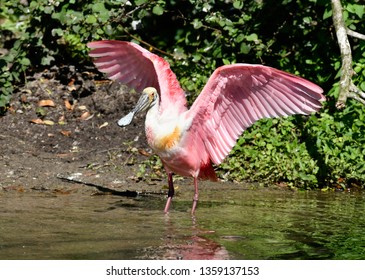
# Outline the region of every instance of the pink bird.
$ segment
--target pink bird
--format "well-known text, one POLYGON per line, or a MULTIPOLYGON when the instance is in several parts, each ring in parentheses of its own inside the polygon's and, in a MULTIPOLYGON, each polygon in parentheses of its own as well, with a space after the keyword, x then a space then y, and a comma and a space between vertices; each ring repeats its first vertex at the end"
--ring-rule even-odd
POLYGON ((227 65, 217 68, 213 73, 192 106, 188 110, 185 94, 167 61, 134 43, 121 41, 106 40, 89 43, 90 56, 96 58, 94 62, 99 71, 107 74, 110 79, 119 81, 133 88, 142 94, 135 108, 128 114, 117 122, 119 126, 125 126, 130 124, 135 114, 147 110, 145 125, 145 130, 148 143, 154 152, 160 157, 168 176, 168 196, 164 212, 168 213, 174 192, 173 179, 173 173, 194 178, 195 193, 193 199, 192 214, 194 214, 198 199, 198 179, 218 180, 211 163, 220 164, 229 153, 244 130, 260 119, 287 116, 295 114, 309 114, 320 109, 325 98, 322 94, 323 90, 318 86, 304 79, 276 69, 262 65, 240 64, 227 65))

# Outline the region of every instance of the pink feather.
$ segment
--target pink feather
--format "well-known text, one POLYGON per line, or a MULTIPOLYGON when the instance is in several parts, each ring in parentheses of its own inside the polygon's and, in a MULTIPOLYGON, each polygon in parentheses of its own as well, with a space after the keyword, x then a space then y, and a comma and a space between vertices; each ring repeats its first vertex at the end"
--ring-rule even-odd
POLYGON ((316 85, 304 79, 273 68, 261 65, 235 64, 233 65, 223 66, 215 70, 202 91, 190 109, 187 118, 192 120, 190 131, 198 130, 205 131, 201 136, 204 140, 210 159, 216 164, 220 164, 234 146, 237 139, 241 133, 256 121, 263 118, 288 116, 295 114, 307 114, 317 111, 322 107, 321 102, 326 99, 322 94, 323 90, 316 85), (225 129, 228 125, 233 127, 229 130, 225 129), (207 144, 207 140, 212 143, 207 144))
POLYGON ((96 58, 94 62, 99 71, 107 74, 110 79, 118 81, 129 86, 139 92, 148 87, 155 87, 161 96, 161 111, 170 106, 175 106, 176 110, 180 110, 184 111, 186 107, 186 100, 185 95, 175 75, 171 70, 168 62, 162 58, 150 52, 136 44, 131 42, 108 40, 88 43, 87 46, 92 49, 89 54, 92 57, 96 58))

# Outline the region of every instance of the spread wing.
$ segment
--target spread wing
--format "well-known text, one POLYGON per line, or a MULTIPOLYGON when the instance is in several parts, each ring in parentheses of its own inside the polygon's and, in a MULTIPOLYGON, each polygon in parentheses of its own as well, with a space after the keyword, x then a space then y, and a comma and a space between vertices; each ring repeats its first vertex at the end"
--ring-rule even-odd
POLYGON ((237 139, 242 133, 246 129, 259 119, 286 116, 297 114, 308 114, 319 110, 322 106, 320 102, 326 100, 322 94, 323 90, 318 86, 304 79, 270 67, 260 65, 240 64, 219 67, 212 75, 189 111, 187 116, 192 122, 189 132, 193 135, 202 138, 212 161, 217 164, 221 163, 235 145, 237 139))
POLYGON ((172 104, 186 106, 186 100, 185 95, 175 75, 172 71, 168 62, 162 58, 154 54, 134 43, 130 42, 110 40, 106 40, 88 43, 87 45, 91 50, 89 54, 91 57, 95 58, 94 63, 100 72, 106 73, 110 79, 119 81, 124 84, 135 89, 136 91, 140 92, 147 87, 155 87, 160 94, 160 97, 162 110, 172 104))

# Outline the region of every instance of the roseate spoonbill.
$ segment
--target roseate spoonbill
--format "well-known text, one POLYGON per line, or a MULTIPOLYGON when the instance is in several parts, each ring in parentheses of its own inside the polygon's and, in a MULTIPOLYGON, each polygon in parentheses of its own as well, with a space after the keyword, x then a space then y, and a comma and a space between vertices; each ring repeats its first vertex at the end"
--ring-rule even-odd
POLYGON ((173 179, 173 173, 194 178, 195 193, 193 198, 192 215, 195 211, 198 199, 198 179, 218 180, 211 163, 220 164, 232 149, 241 133, 259 119, 266 118, 287 116, 295 114, 309 114, 321 108, 321 101, 325 100, 320 87, 304 79, 273 68, 261 65, 237 64, 221 66, 214 71, 204 88, 191 107, 188 110, 185 94, 167 61, 132 42, 106 40, 89 43, 90 56, 95 58, 94 62, 99 71, 106 73, 110 79, 119 81, 137 90, 143 92, 135 108, 128 114, 118 121, 118 125, 123 126, 130 124, 135 114, 147 110, 145 125, 145 130, 148 143, 154 152, 160 157, 168 176, 168 196, 164 212, 168 213, 174 192, 173 179))

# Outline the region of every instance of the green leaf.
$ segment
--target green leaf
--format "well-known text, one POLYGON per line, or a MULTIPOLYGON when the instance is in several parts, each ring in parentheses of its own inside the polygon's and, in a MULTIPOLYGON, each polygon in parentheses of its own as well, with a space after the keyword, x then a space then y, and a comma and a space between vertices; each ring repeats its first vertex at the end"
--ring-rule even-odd
POLYGON ((135 4, 138 6, 142 5, 148 2, 147 1, 147 0, 135 0, 135 4))
POLYGON ((361 90, 364 91, 365 91, 365 81, 361 83, 360 86, 361 90))
POLYGON ((257 41, 258 39, 258 35, 254 33, 251 34, 246 37, 247 42, 248 41, 257 41))
POLYGON ((223 58, 222 60, 225 65, 229 65, 232 63, 227 59, 223 58))
POLYGON ((49 55, 47 56, 42 58, 41 63, 43 65, 50 65, 52 61, 53 61, 55 60, 53 56, 49 55))
POLYGON ((323 20, 324 20, 331 17, 332 15, 332 9, 328 8, 329 9, 326 9, 323 15, 323 20))
POLYGON ((152 10, 153 14, 160 15, 162 15, 164 12, 164 10, 161 6, 157 5, 155 6, 154 6, 152 10))
POLYGON ((244 54, 248 54, 250 52, 251 48, 250 46, 243 42, 242 44, 241 42, 240 48, 240 52, 244 54))
POLYGON ((74 25, 73 24, 72 29, 75 33, 79 33, 81 28, 82 27, 78 25, 74 25))
POLYGON ((95 3, 92 7, 93 12, 95 13, 99 13, 105 10, 106 10, 105 6, 103 2, 97 2, 99 3, 95 3))
POLYGON ((243 2, 241 1, 234 1, 233 3, 233 7, 237 9, 242 9, 243 7, 243 2))
POLYGON ((63 36, 63 30, 60 28, 54 28, 56 29, 52 29, 52 36, 59 36, 59 37, 63 36))
POLYGON ((351 13, 355 13, 361 20, 363 16, 365 11, 365 7, 364 5, 356 4, 349 4, 346 6, 346 10, 351 13))
POLYGON ((93 24, 97 22, 97 18, 93 15, 87 15, 86 18, 85 22, 89 24, 93 24))
POLYGON ((196 29, 197 29, 201 28, 203 24, 202 23, 199 19, 194 19, 193 23, 193 27, 196 29))
POLYGON ((0 97, 0 108, 3 107, 5 107, 10 101, 10 95, 6 94, 1 94, 0 97))
POLYGON ((201 58, 201 55, 199 54, 194 54, 193 57, 192 61, 194 62, 198 62, 201 58))
POLYGON ((54 11, 54 7, 52 4, 51 6, 47 6, 44 8, 44 12, 47 14, 52 14, 54 11))
POLYGON ((241 33, 241 34, 238 35, 235 39, 236 42, 238 43, 242 42, 245 38, 246 36, 245 35, 241 33))
POLYGON ((23 57, 20 62, 23 66, 29 66, 31 63, 29 59, 25 57, 23 57))
POLYGON ((99 3, 95 3, 92 8, 93 12, 97 14, 97 17, 100 22, 107 22, 109 19, 110 18, 109 11, 105 6, 103 2, 97 2, 99 3))
POLYGON ((138 18, 141 19, 142 19, 148 15, 148 14, 147 10, 143 9, 141 9, 138 13, 138 18))

